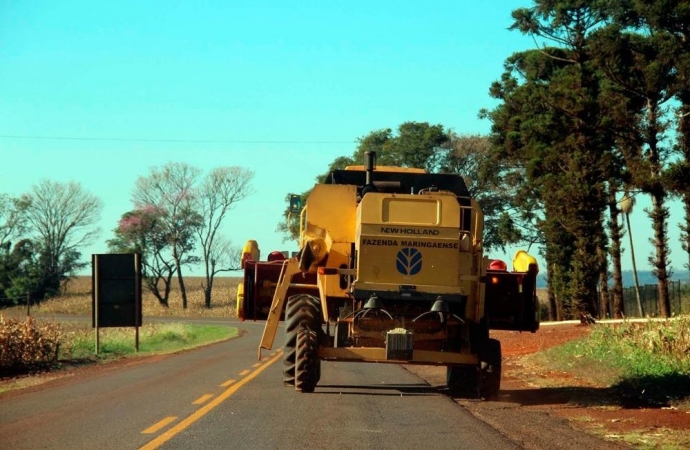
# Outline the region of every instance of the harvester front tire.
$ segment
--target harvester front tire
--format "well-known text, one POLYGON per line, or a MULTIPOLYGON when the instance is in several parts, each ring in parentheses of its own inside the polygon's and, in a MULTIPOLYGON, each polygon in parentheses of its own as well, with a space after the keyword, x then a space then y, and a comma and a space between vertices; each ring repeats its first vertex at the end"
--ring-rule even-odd
MULTIPOLYGON (((305 294, 299 294, 293 296, 288 299, 286 309, 286 321, 285 325, 286 329, 284 351, 283 359, 284 363, 283 374, 283 381, 285 386, 296 386, 297 342, 299 331, 303 329, 315 331, 317 340, 316 346, 318 347, 318 342, 320 338, 321 328, 321 319, 318 299, 305 294)), ((320 375, 320 360, 317 359, 317 369, 314 379, 318 382, 320 375)))
POLYGON ((317 332, 304 327, 299 329, 297 335, 297 346, 295 376, 295 390, 305 393, 310 393, 314 391, 320 374, 320 361, 317 357, 318 341, 317 332))
POLYGON ((294 387, 295 381, 295 368, 296 346, 296 340, 297 330, 299 326, 299 318, 295 314, 297 301, 299 296, 293 296, 288 299, 286 308, 285 319, 285 339, 283 359, 284 364, 283 375, 283 381, 285 386, 294 387))
POLYGON ((480 369, 479 394, 482 399, 490 400, 497 398, 500 390, 501 374, 501 364, 502 358, 500 341, 494 339, 488 339, 485 343, 479 355, 480 359, 480 369))

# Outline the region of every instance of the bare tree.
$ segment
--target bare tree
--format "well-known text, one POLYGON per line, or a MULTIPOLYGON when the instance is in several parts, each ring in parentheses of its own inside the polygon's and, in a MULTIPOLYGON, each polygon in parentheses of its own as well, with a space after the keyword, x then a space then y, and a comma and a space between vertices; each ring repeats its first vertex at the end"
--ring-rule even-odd
POLYGON ((198 181, 200 174, 200 170, 185 163, 168 163, 160 169, 153 167, 148 177, 139 177, 132 195, 132 200, 138 209, 155 208, 164 222, 160 225, 165 228, 168 237, 182 298, 182 308, 187 309, 187 299, 186 290, 182 273, 182 266, 196 263, 199 259, 193 255, 194 245, 193 237, 197 227, 201 226, 201 217, 195 209, 197 194, 194 186, 198 181))
POLYGON ((254 175, 253 171, 240 167, 235 166, 215 168, 206 176, 198 193, 199 211, 204 224, 196 229, 202 248, 202 256, 205 273, 205 280, 202 284, 206 307, 211 308, 211 297, 214 277, 218 272, 237 270, 238 259, 232 260, 230 255, 239 252, 227 241, 218 234, 219 229, 224 219, 235 204, 253 193, 253 189, 250 184, 254 175))
POLYGON ((17 207, 17 200, 12 198, 6 194, 0 194, 0 245, 12 238, 21 236, 24 231, 23 217, 17 207))
POLYGON ((40 249, 43 260, 45 276, 58 285, 73 270, 83 267, 86 263, 79 263, 79 248, 92 242, 100 231, 96 226, 102 210, 102 200, 84 190, 81 184, 74 182, 64 183, 48 180, 41 180, 29 193, 21 195, 16 204, 26 223, 27 230, 34 235, 34 239, 40 249))

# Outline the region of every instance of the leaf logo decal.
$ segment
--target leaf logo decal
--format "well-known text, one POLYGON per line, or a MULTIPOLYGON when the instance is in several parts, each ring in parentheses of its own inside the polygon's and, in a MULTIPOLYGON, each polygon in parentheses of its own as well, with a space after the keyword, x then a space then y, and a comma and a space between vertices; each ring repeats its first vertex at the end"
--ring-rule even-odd
POLYGON ((420 272, 422 265, 422 254, 418 249, 406 247, 400 250, 397 255, 396 265, 398 272, 404 275, 415 275, 420 272))

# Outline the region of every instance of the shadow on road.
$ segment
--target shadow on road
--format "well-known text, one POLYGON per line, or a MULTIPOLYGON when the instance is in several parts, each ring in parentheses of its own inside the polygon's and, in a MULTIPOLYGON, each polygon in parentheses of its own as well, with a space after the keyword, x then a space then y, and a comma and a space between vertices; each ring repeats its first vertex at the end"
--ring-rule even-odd
POLYGON ((607 406, 615 406, 632 409, 641 408, 661 408, 670 406, 675 402, 690 399, 690 376, 674 374, 667 375, 627 378, 609 387, 551 387, 509 390, 501 390, 498 400, 528 406, 569 404, 586 407, 607 406))
POLYGON ((440 391, 436 388, 432 387, 427 384, 406 384, 384 385, 323 385, 319 384, 315 393, 320 394, 342 395, 393 396, 407 395, 412 396, 425 396, 438 395, 440 391))

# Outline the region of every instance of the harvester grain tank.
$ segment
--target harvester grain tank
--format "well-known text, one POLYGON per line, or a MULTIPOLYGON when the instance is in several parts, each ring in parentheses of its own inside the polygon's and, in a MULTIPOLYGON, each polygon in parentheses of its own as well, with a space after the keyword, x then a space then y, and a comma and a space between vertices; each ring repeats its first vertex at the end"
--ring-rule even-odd
POLYGON ((345 361, 437 365, 446 367, 448 387, 457 395, 495 397, 499 391, 501 374, 501 343, 490 337, 490 329, 514 330, 535 332, 539 326, 539 309, 536 294, 537 262, 525 252, 510 272, 507 267, 489 260, 483 253, 483 215, 476 201, 470 197, 462 177, 454 174, 430 174, 421 169, 375 166, 375 154, 368 153, 365 165, 332 171, 324 183, 314 186, 303 208, 296 197, 291 203, 291 213, 300 215, 300 252, 292 258, 269 261, 246 260, 244 267, 243 296, 237 300, 241 319, 267 320, 259 349, 273 349, 280 319, 285 321, 283 382, 301 392, 312 392, 320 381, 322 361, 345 361))

